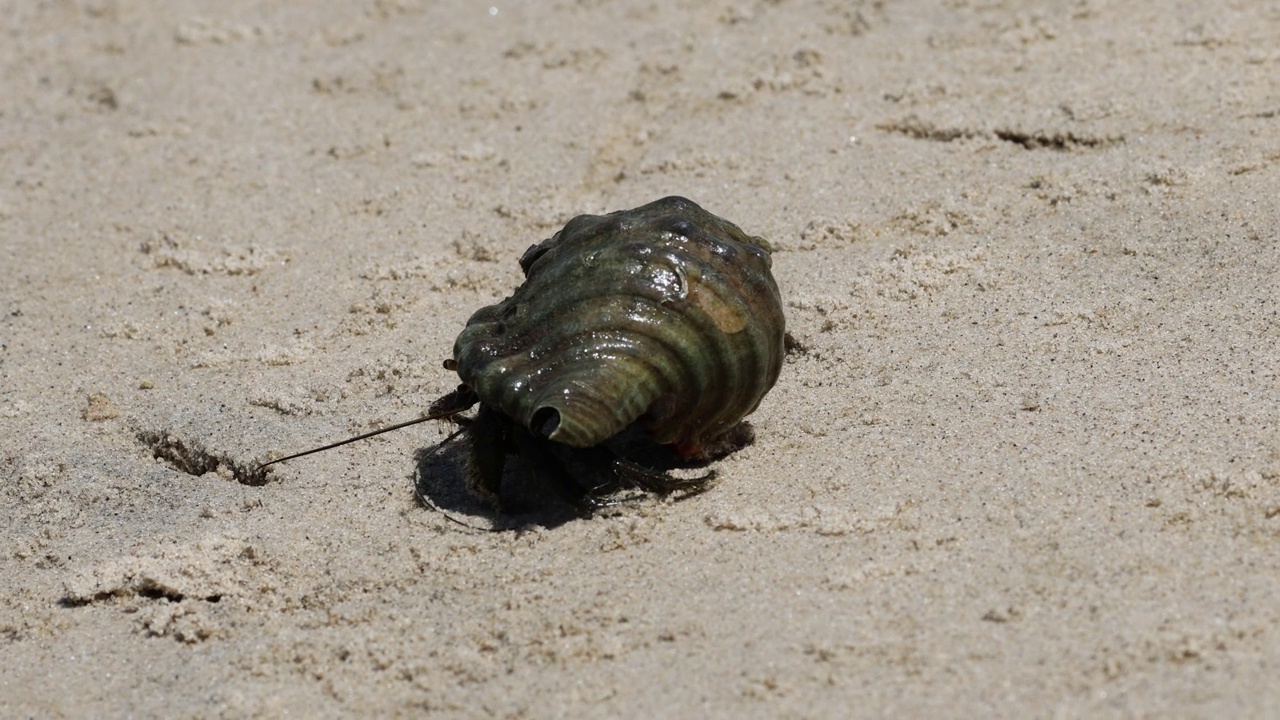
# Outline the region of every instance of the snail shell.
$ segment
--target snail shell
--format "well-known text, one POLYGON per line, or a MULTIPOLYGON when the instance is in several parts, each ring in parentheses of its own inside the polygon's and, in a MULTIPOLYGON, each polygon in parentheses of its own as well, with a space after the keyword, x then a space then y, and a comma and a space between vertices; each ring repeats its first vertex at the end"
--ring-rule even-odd
POLYGON ((772 276, 769 244, 682 197, 668 197, 631 210, 576 217, 551 238, 529 248, 520 260, 526 279, 510 298, 475 312, 456 341, 453 353, 457 372, 483 404, 498 410, 535 434, 579 449, 601 444, 635 422, 657 442, 672 445, 684 456, 695 456, 752 412, 776 381, 783 361, 785 323, 777 286, 772 276))

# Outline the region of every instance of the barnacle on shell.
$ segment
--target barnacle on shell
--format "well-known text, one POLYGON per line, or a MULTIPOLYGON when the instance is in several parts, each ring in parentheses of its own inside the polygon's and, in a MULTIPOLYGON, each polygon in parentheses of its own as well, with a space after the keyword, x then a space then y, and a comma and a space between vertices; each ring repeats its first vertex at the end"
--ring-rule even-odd
POLYGON ((600 444, 636 421, 656 442, 673 445, 685 456, 696 454, 751 413, 778 378, 784 355, 784 319, 778 289, 772 276, 769 244, 682 197, 668 197, 631 210, 576 217, 551 238, 530 248, 519 261, 527 278, 510 298, 474 313, 453 348, 457 372, 482 403, 501 412, 536 435, 579 449, 600 444))

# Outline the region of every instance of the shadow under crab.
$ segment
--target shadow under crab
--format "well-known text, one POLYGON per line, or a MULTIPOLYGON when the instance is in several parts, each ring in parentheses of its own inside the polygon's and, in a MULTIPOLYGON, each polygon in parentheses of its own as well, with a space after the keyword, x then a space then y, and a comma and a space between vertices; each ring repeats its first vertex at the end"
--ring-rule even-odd
POLYGON ((715 471, 706 469, 707 464, 751 443, 755 437, 750 425, 743 421, 695 457, 683 457, 670 447, 655 443, 639 425, 633 425, 597 446, 575 448, 548 439, 551 429, 547 424, 530 430, 501 412, 480 402, 473 390, 464 385, 433 403, 429 416, 456 422, 461 428, 440 444, 418 451, 416 489, 424 503, 442 510, 472 512, 477 502, 505 516, 540 514, 542 524, 555 524, 650 495, 686 498, 704 492, 715 478, 715 471), (560 510, 546 501, 551 497, 560 500, 560 510), (478 404, 474 417, 460 415, 478 404), (457 491, 464 485, 468 493, 457 491))

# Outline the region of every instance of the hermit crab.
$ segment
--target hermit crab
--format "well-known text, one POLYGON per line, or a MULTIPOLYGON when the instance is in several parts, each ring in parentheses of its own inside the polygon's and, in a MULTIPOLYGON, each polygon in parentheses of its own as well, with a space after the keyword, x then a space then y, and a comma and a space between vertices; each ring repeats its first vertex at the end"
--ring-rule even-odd
POLYGON ((776 382, 783 362, 785 325, 778 288, 771 274, 770 245, 685 198, 667 197, 631 210, 575 217, 550 238, 529 248, 519 260, 526 279, 509 298, 474 313, 458 337, 446 368, 457 372, 461 385, 434 403, 423 419, 454 418, 469 438, 468 485, 485 503, 503 509, 503 479, 508 457, 516 456, 531 474, 585 513, 600 505, 604 493, 625 485, 657 492, 696 491, 710 478, 680 479, 627 458, 627 449, 640 441, 669 447, 680 458, 705 460, 732 450, 750 439, 742 423, 776 382), (478 404, 473 419, 458 415, 478 404))

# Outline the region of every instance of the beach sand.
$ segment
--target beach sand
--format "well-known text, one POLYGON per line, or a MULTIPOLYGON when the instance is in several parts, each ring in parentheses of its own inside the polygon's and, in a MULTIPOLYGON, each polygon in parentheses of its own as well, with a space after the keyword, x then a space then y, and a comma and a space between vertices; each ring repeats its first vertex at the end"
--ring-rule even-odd
POLYGON ((8 4, 0 57, 6 100, 0 112, 0 714, 5 717, 370 715, 719 717, 1269 715, 1280 705, 1280 206, 1280 9, 1273 3, 772 0, 742 3, 645 2, 479 3, 408 0, 303 3, 69 0, 8 4), (675 193, 774 242, 773 266, 798 349, 753 417, 756 443, 710 466, 719 474, 709 491, 686 500, 643 499, 582 519, 552 510, 495 518, 462 489, 462 445, 419 463, 452 427, 437 421, 277 466, 255 485, 255 463, 418 415, 458 382, 442 365, 467 317, 520 284, 519 255, 577 215, 630 208, 675 193), (511 532, 471 532, 416 500, 415 482, 450 516, 511 532))

